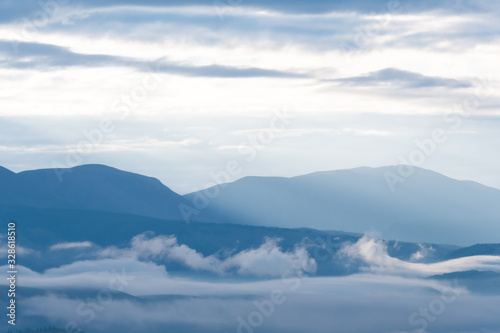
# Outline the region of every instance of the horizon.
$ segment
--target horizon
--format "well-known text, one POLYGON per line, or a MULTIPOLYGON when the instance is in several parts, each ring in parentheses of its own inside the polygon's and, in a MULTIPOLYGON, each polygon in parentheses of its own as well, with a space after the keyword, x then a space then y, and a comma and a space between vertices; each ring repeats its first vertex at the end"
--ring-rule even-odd
MULTIPOLYGON (((339 171, 347 171, 364 168, 373 169, 391 168, 392 167, 396 168, 400 166, 409 167, 416 169, 420 169, 436 173, 440 175, 454 180, 468 182, 473 182, 483 186, 499 190, 499 188, 470 179, 458 179, 434 170, 403 164, 397 164, 395 165, 389 165, 373 167, 369 166, 360 166, 351 168, 343 169, 320 170, 302 174, 288 176, 270 175, 247 175, 232 179, 226 182, 205 184, 204 186, 199 186, 193 191, 183 193, 173 188, 168 184, 156 177, 153 177, 157 179, 165 186, 174 191, 174 192, 183 196, 199 191, 205 190, 215 185, 230 183, 237 181, 244 178, 254 177, 263 178, 291 178, 309 175, 317 173, 323 173, 339 171)), ((88 166, 102 166, 107 167, 121 171, 127 172, 149 177, 153 176, 141 173, 105 164, 94 163, 92 164, 84 164, 75 166, 67 169, 71 169, 88 166)), ((14 171, 4 166, 0 165, 0 166, 16 174, 29 171, 50 170, 57 170, 53 168, 30 169, 18 171, 14 171)), ((54 171, 56 175, 58 173, 54 171)))

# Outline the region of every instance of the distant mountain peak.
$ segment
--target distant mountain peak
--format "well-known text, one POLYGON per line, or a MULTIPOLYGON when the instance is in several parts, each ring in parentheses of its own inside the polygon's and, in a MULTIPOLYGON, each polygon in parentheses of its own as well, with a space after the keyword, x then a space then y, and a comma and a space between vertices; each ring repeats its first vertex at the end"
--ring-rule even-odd
POLYGON ((204 190, 180 196, 157 179, 99 164, 89 164, 66 169, 62 182, 56 175, 62 170, 46 169, 20 172, 16 174, 6 168, 0 168, 0 204, 47 208, 93 210, 140 215, 164 219, 183 219, 180 207, 186 205, 198 213, 192 216, 192 220, 296 228, 305 227, 326 230, 337 230, 361 233, 374 231, 380 233, 382 237, 410 241, 444 243, 464 245, 472 243, 500 243, 500 190, 469 181, 459 181, 429 170, 413 167, 413 173, 393 192, 389 189, 385 176, 386 171, 396 173, 409 166, 362 167, 351 169, 323 171, 292 177, 247 177, 222 185, 216 185, 217 191, 204 190), (206 192, 219 194, 207 198, 206 192), (206 206, 199 208, 199 202, 207 202, 206 206))
POLYGON ((209 200, 209 204, 201 213, 199 218, 207 221, 249 224, 282 227, 308 227, 324 230, 338 230, 361 233, 376 231, 386 238, 399 239, 407 241, 447 243, 465 245, 476 242, 500 242, 500 191, 471 181, 459 181, 430 170, 406 165, 394 165, 381 167, 361 167, 357 168, 316 172, 294 177, 246 177, 231 183, 220 185, 218 191, 208 189, 188 194, 184 197, 191 201, 204 195, 204 191, 221 194, 209 200), (388 172, 398 175, 408 170, 412 171, 398 186, 394 192, 390 187, 385 177, 388 172))
POLYGON ((53 208, 96 210, 132 214, 165 219, 172 219, 181 220, 182 216, 178 207, 187 201, 163 184, 157 179, 99 164, 89 164, 66 169, 45 169, 25 171, 13 175, 9 184, 0 190, 0 204, 53 208))
POLYGON ((0 166, 0 175, 15 175, 15 172, 12 171, 4 167, 0 166))

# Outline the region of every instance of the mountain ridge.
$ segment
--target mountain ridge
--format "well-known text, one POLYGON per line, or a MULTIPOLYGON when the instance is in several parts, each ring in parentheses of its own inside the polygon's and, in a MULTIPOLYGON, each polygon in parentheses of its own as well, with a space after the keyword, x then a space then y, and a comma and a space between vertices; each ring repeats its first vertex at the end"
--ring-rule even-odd
POLYGON ((185 195, 192 202, 206 193, 221 193, 209 201, 208 206, 201 210, 199 218, 205 221, 227 222, 238 219, 240 223, 244 223, 257 225, 298 227, 303 226, 319 229, 330 229, 364 233, 373 231, 382 233, 383 237, 411 241, 422 241, 443 242, 466 245, 471 243, 498 242, 493 232, 500 232, 500 190, 470 181, 457 180, 426 169, 414 168, 414 174, 392 192, 385 178, 385 173, 390 172, 397 174, 397 166, 374 168, 365 167, 330 171, 322 171, 294 177, 246 177, 235 181, 185 195))
MULTIPOLYGON (((59 180, 55 169, 44 169, 25 171, 7 177, 9 188, 0 189, 0 203, 4 204, 51 208, 86 209, 119 212, 168 219, 182 219, 178 207, 181 203, 185 203, 185 199, 161 183, 158 179, 120 170, 115 168, 97 164, 90 164, 63 170, 64 174, 63 182, 59 180)), ((0 174, 3 180, 7 176, 0 174)))
POLYGON ((169 220, 184 220, 180 207, 191 207, 199 213, 191 217, 193 221, 221 223, 228 223, 295 228, 305 227, 321 230, 334 230, 359 233, 374 232, 387 239, 398 239, 403 241, 445 243, 461 245, 470 245, 474 243, 498 243, 500 231, 500 190, 474 182, 457 180, 426 169, 416 168, 414 174, 398 187, 395 192, 391 192, 384 176, 386 172, 397 172, 398 166, 372 168, 368 167, 317 172, 293 177, 265 177, 251 176, 181 196, 170 189, 157 179, 99 164, 90 164, 67 169, 41 169, 15 173, 5 168, 0 168, 0 204, 48 208, 95 210, 132 214, 169 220), (218 195, 208 198, 207 207, 197 207, 194 198, 215 188, 218 195), (63 182, 59 182, 57 172, 64 172, 63 182))

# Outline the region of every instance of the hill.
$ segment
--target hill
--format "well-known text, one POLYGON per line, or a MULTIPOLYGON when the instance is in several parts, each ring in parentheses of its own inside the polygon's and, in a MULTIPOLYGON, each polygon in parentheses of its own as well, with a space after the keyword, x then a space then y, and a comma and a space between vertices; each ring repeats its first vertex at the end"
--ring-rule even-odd
POLYGON ((308 227, 317 229, 338 230, 363 233, 368 232, 375 232, 387 239, 398 239, 407 241, 447 243, 466 245, 477 243, 498 243, 500 239, 500 191, 471 181, 459 181, 428 170, 417 168, 414 174, 392 192, 386 181, 385 176, 387 172, 397 173, 396 167, 367 168, 363 167, 355 169, 321 172, 291 178, 277 177, 246 177, 231 183, 217 185, 217 189, 212 188, 186 195, 185 198, 192 202, 209 192, 221 194, 209 200, 208 206, 200 211, 200 219, 205 221, 239 223, 268 226, 291 227, 308 227))
POLYGON ((114 168, 102 165, 85 165, 67 169, 60 170, 50 169, 27 171, 16 174, 4 168, 0 169, 0 204, 7 205, 46 208, 92 210, 116 212, 168 219, 180 219, 181 217, 178 206, 186 201, 183 197, 177 194, 164 185, 157 179, 119 170, 114 168), (64 172, 64 178, 58 177, 58 173, 64 172))

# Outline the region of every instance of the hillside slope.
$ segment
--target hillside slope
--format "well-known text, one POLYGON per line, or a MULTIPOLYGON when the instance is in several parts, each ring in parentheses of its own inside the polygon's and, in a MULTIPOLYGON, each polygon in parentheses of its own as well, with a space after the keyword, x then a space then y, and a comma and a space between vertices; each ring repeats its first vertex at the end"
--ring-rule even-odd
MULTIPOLYGON (((275 177, 246 177, 232 183, 218 185, 219 189, 208 189, 212 193, 220 191, 219 195, 209 200, 208 206, 200 211, 200 219, 207 221, 240 223, 269 226, 304 227, 355 232, 379 232, 382 237, 410 241, 423 241, 460 244, 487 243, 495 243, 500 241, 500 191, 471 181, 458 181, 428 170, 416 168, 415 174, 402 183, 392 192, 386 182, 385 177, 386 172, 397 172, 396 167, 364 168, 321 172, 291 178, 275 177)), ((203 190, 184 196, 192 202, 204 194, 203 190)))
POLYGON ((186 200, 168 188, 157 179, 123 171, 103 165, 85 165, 65 170, 61 182, 54 169, 46 169, 21 172, 16 174, 4 168, 0 170, 0 204, 46 208, 94 210, 133 214, 166 219, 182 219, 178 206, 186 200))

